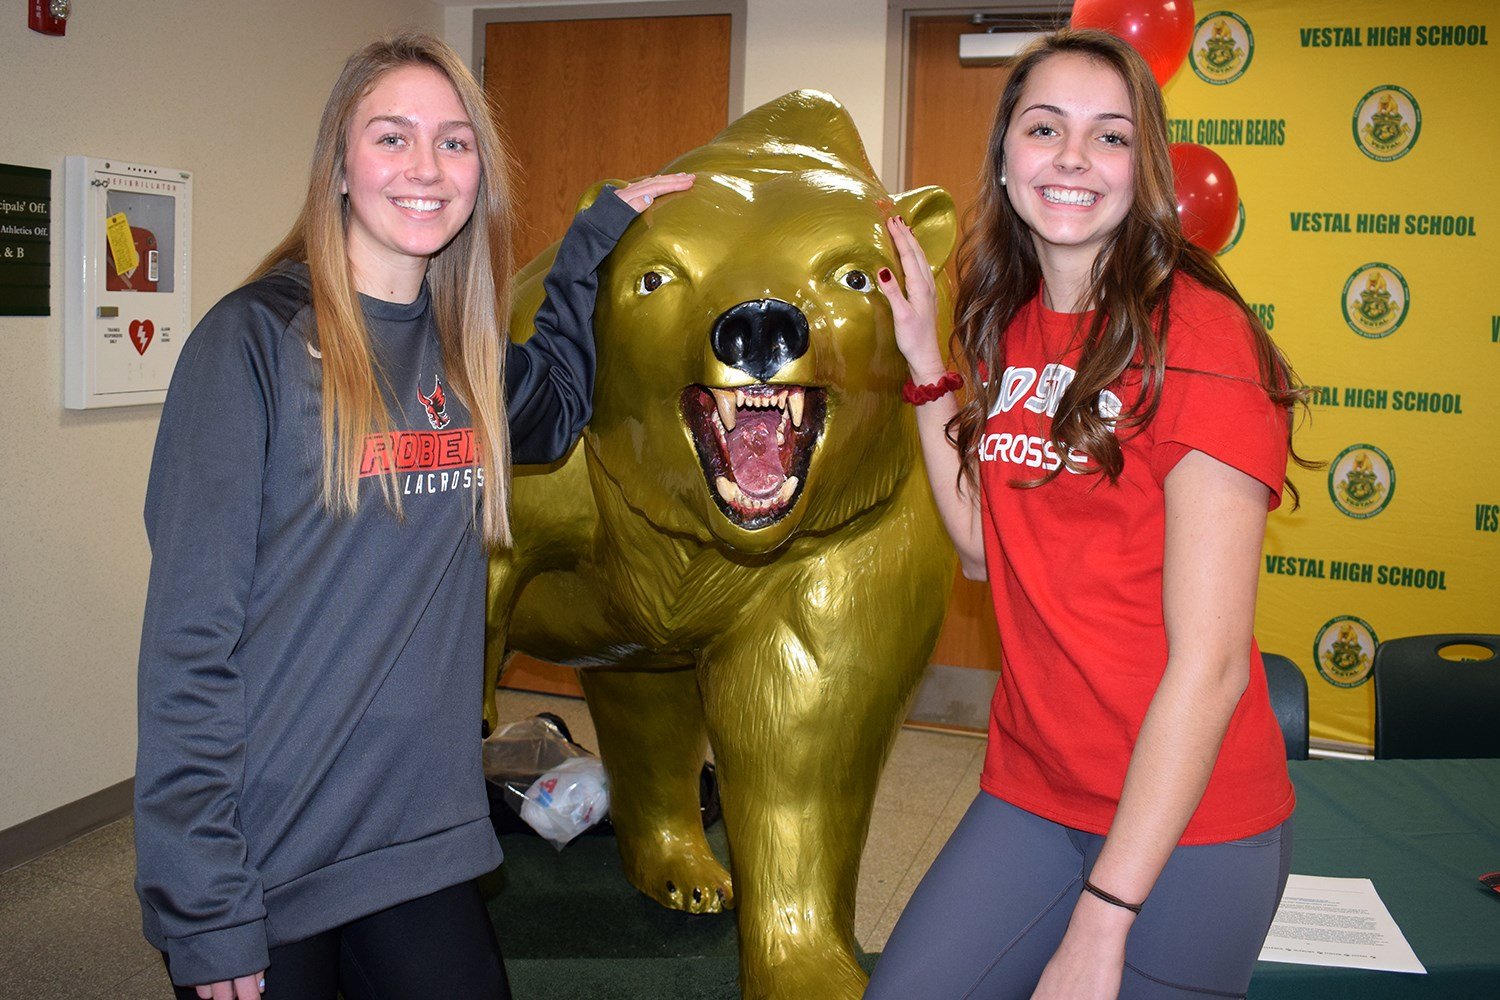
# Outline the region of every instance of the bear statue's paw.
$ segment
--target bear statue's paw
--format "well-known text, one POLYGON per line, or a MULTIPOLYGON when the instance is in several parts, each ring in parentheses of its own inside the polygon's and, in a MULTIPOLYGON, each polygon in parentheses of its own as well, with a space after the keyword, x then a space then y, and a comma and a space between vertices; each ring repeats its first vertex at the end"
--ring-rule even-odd
POLYGON ((731 876, 700 836, 697 843, 679 840, 668 843, 657 841, 641 847, 628 845, 622 839, 621 850, 629 880, 640 891, 666 907, 694 914, 723 912, 734 907, 734 897, 731 876))

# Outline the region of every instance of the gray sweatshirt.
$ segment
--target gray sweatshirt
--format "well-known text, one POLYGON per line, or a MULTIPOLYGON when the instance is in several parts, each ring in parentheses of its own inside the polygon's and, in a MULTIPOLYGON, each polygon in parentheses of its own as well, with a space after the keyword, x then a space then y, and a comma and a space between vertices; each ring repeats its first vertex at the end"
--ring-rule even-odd
MULTIPOLYGON (((322 504, 321 379, 306 266, 289 264, 225 297, 203 319, 184 346, 163 409, 147 491, 145 519, 153 554, 139 665, 136 795, 137 884, 146 938, 169 955, 174 979, 185 985, 225 980, 266 968, 269 946, 288 943, 482 874, 502 859, 489 819, 479 754, 487 557, 472 522, 483 471, 475 458, 469 413, 448 388, 427 289, 410 305, 359 298, 387 387, 393 434, 366 439, 358 513, 331 515, 322 504), (399 520, 384 501, 379 480, 391 465, 405 512, 399 520)), ((519 463, 552 461, 566 454, 590 415, 595 362, 592 325, 598 267, 636 213, 618 197, 605 193, 574 221, 558 252, 531 340, 508 348, 506 386, 513 459, 519 463)))

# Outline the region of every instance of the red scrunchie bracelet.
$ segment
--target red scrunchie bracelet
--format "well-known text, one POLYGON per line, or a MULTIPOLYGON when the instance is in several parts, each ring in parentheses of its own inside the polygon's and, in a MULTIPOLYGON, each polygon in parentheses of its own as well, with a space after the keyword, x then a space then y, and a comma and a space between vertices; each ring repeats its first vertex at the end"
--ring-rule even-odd
POLYGON ((908 403, 918 406, 931 402, 959 388, 962 384, 962 377, 956 372, 947 370, 937 382, 923 385, 916 385, 908 378, 902 388, 902 398, 908 403))

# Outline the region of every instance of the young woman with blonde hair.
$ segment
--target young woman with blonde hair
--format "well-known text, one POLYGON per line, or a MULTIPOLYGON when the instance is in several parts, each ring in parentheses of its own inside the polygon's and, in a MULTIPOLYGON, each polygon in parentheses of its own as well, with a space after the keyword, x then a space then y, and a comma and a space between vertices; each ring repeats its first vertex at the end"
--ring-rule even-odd
POLYGON ((1163 99, 1143 60, 1123 41, 1098 31, 1061 31, 1019 56, 997 108, 981 199, 960 260, 953 351, 957 372, 946 372, 934 333, 935 292, 922 250, 899 219, 889 225, 906 286, 887 270, 879 275, 908 365, 931 486, 967 576, 989 580, 1004 650, 979 794, 907 905, 876 970, 866 998, 983 998, 1242 997, 1286 879, 1294 796, 1252 631, 1259 560, 1268 509, 1280 503, 1290 442, 1290 410, 1302 397, 1287 363, 1210 255, 1186 242, 1176 219, 1163 99))
POLYGON ((594 361, 591 320, 598 268, 630 221, 656 197, 691 186, 691 176, 655 177, 603 195, 574 221, 558 252, 531 340, 518 347, 505 338, 511 207, 504 150, 482 92, 453 50, 432 36, 411 31, 366 47, 348 61, 323 111, 305 205, 290 233, 243 286, 216 304, 186 341, 163 411, 147 493, 146 522, 153 553, 140 661, 136 836, 145 936, 164 953, 180 998, 251 1000, 267 989, 278 1000, 510 996, 500 954, 474 879, 500 862, 480 770, 479 738, 486 552, 510 542, 507 508, 510 462, 550 462, 567 452, 590 414, 594 361))

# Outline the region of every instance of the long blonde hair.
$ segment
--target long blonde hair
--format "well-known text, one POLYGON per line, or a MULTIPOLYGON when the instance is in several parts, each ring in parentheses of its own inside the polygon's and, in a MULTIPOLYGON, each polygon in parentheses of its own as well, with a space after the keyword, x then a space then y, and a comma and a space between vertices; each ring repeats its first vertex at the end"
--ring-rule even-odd
MULTIPOLYGON (((503 398, 505 349, 501 324, 508 315, 513 209, 508 158, 489 100, 453 48, 425 31, 409 30, 370 44, 349 58, 322 112, 305 204, 286 238, 261 261, 248 280, 258 279, 283 262, 305 261, 309 267, 322 375, 323 501, 330 510, 347 515, 357 510, 361 460, 367 435, 392 433, 391 417, 380 391, 381 374, 369 340, 347 252, 347 203, 341 192, 350 125, 360 102, 387 72, 409 65, 429 66, 444 75, 453 87, 472 124, 481 171, 478 193, 471 218, 453 239, 429 260, 427 277, 448 386, 471 412, 476 457, 487 473, 477 514, 480 536, 491 549, 509 545, 510 445, 503 398)), ((392 471, 381 479, 386 501, 400 515, 401 502, 392 471)))

